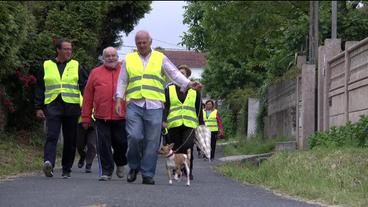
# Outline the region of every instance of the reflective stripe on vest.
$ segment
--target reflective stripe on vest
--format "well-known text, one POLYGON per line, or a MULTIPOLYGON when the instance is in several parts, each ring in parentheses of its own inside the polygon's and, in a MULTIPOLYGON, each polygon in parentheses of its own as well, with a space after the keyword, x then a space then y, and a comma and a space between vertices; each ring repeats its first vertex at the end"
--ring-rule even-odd
POLYGON ((61 94, 62 100, 67 103, 78 104, 80 103, 80 92, 78 84, 78 71, 79 63, 74 60, 70 60, 66 65, 62 76, 60 79, 60 74, 56 63, 51 60, 48 60, 43 63, 44 69, 45 94, 44 104, 48 104, 55 100, 58 95, 61 94))
POLYGON ((169 88, 170 106, 169 113, 167 119, 168 125, 168 129, 180 126, 184 124, 184 126, 191 128, 196 128, 198 125, 198 119, 195 106, 196 98, 196 91, 189 89, 185 100, 184 103, 181 103, 177 95, 175 85, 170 85, 169 88))
POLYGON ((203 119, 205 123, 205 124, 207 127, 211 132, 218 131, 218 125, 216 117, 217 113, 217 110, 212 111, 207 119, 206 112, 207 111, 203 110, 203 119))
POLYGON ((165 56, 160 52, 152 51, 151 55, 145 69, 143 68, 143 64, 138 52, 131 53, 126 55, 126 67, 129 79, 126 95, 127 100, 132 99, 141 99, 143 98, 153 100, 157 100, 165 102, 164 85, 165 81, 161 74, 163 58, 165 56))

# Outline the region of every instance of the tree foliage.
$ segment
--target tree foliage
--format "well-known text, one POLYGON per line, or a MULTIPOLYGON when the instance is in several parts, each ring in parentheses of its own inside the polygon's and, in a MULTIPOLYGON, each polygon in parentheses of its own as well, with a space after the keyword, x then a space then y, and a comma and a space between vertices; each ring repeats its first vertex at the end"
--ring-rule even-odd
POLYGON ((74 47, 73 51, 75 59, 77 59, 89 69, 93 68, 97 63, 97 56, 101 53, 102 49, 108 46, 112 46, 117 47, 121 45, 120 33, 123 32, 127 34, 133 30, 139 19, 145 16, 143 15, 150 10, 150 2, 108 1, 92 1, 70 2, 54 1, 56 2, 32 2, 28 6, 37 20, 37 26, 42 29, 37 32, 37 37, 33 40, 38 44, 44 44, 45 48, 41 48, 39 57, 44 58, 51 55, 54 55, 52 42, 56 38, 63 37, 72 40, 74 47))
MULTIPOLYGON (((208 66, 205 71, 203 77, 205 89, 212 97, 223 98, 240 88, 251 88, 256 89, 260 87, 266 79, 272 79, 282 75, 293 66, 296 53, 306 54, 308 31, 308 23, 309 1, 248 1, 244 2, 232 1, 196 1, 188 3, 184 16, 184 23, 189 25, 188 32, 184 33, 183 42, 188 48, 198 50, 207 54, 208 58, 208 66)), ((338 37, 344 40, 360 40, 368 36, 368 22, 367 7, 364 1, 338 1, 338 37)), ((330 37, 330 24, 331 2, 321 2, 320 3, 320 42, 330 37)))
POLYGON ((0 79, 5 76, 9 73, 13 73, 14 69, 20 66, 21 62, 18 57, 20 53, 23 43, 27 40, 27 35, 31 29, 32 23, 28 10, 22 5, 16 2, 0 2, 0 60, 0 65, 3 67, 0 71, 0 79))
MULTIPOLYGON (((270 83, 297 72, 295 68, 296 55, 306 55, 308 46, 309 20, 309 1, 191 1, 185 6, 184 23, 190 27, 182 38, 182 44, 189 48, 206 53, 208 60, 208 65, 203 74, 204 92, 214 98, 224 99, 223 108, 227 108, 232 117, 228 119, 232 128, 240 128, 233 123, 239 123, 246 114, 247 98, 253 96, 257 93, 261 101, 261 113, 257 118, 258 128, 258 132, 262 132, 263 117, 266 113, 267 100, 261 97, 266 95, 265 90, 270 83)), ((366 1, 338 1, 338 36, 343 42, 347 40, 361 40, 368 36, 368 15, 366 1)), ((319 7, 320 16, 319 35, 320 45, 325 39, 330 37, 331 29, 331 1, 319 1, 319 7)))

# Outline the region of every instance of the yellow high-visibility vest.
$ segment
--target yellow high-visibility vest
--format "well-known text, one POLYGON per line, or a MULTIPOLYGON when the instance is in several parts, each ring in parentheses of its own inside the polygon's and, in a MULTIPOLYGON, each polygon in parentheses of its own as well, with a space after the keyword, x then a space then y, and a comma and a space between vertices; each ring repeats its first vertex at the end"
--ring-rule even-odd
POLYGON ((61 94, 62 100, 67 103, 78 104, 80 103, 80 92, 78 84, 78 71, 79 63, 75 60, 70 60, 66 65, 62 77, 61 77, 56 63, 51 60, 48 60, 43 63, 44 69, 44 75, 45 89, 44 96, 45 94, 44 104, 48 104, 55 100, 58 95, 61 94))
MULTIPOLYGON (((83 101, 83 97, 81 93, 80 95, 80 106, 82 109, 83 101)), ((93 121, 95 121, 94 114, 94 109, 93 107, 91 117, 93 121)), ((80 116, 78 120, 78 123, 81 123, 82 121, 82 117, 80 116)))
POLYGON ((192 89, 189 89, 185 100, 184 103, 181 103, 177 95, 175 85, 170 85, 169 88, 170 106, 169 113, 167 119, 168 125, 168 129, 180 126, 184 124, 184 126, 191 128, 195 128, 199 125, 198 122, 198 118, 196 112, 195 104, 196 100, 196 91, 192 89))
POLYGON ((143 98, 153 100, 157 100, 165 102, 164 86, 165 82, 161 74, 163 59, 164 55, 161 52, 153 51, 152 52, 145 70, 142 61, 139 56, 138 52, 130 53, 126 55, 126 67, 128 75, 129 81, 126 93, 127 100, 132 99, 141 99, 143 98))
POLYGON ((205 124, 207 127, 211 132, 218 131, 218 125, 216 117, 217 113, 217 110, 212 111, 207 119, 206 112, 207 111, 203 110, 203 119, 205 123, 205 124))

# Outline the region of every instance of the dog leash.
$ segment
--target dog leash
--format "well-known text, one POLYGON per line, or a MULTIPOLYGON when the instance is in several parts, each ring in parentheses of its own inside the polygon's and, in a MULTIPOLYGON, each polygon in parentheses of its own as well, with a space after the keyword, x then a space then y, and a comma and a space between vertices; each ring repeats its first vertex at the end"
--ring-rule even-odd
POLYGON ((176 153, 178 151, 184 146, 191 136, 194 130, 193 127, 189 135, 186 137, 185 142, 183 142, 175 151, 174 149, 174 153, 176 153))

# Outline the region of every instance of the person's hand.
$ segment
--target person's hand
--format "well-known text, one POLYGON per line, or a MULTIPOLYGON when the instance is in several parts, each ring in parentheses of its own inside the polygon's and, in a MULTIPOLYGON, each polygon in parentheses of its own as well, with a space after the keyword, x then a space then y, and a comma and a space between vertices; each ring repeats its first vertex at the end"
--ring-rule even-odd
POLYGON ((121 99, 119 98, 117 98, 115 106, 115 113, 118 115, 122 114, 121 113, 122 108, 121 103, 121 99))
POLYGON ((36 109, 36 117, 40 119, 45 119, 45 115, 43 110, 42 109, 38 109, 37 111, 36 109))
POLYGON ((202 84, 197 81, 190 81, 189 83, 189 87, 197 91, 201 90, 202 88, 202 84))
POLYGON ((164 122, 163 120, 162 124, 162 128, 167 128, 167 122, 164 122))
POLYGON ((220 131, 218 135, 219 140, 220 139, 223 139, 224 137, 224 132, 222 131, 220 131))
POLYGON ((90 123, 82 123, 82 125, 83 129, 87 130, 90 126, 90 123))

